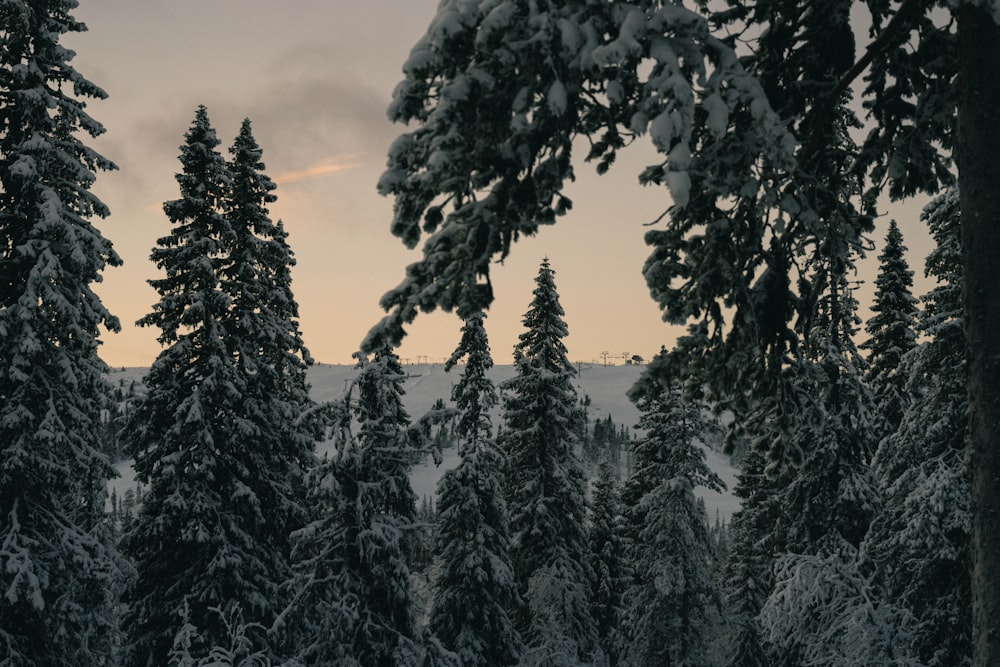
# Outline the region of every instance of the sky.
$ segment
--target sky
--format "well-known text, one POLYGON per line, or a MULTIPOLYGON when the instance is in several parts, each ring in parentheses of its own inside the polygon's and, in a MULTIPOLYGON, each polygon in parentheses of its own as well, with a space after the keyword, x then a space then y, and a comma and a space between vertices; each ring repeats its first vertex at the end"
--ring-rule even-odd
MULTIPOLYGON (((134 327, 159 298, 146 281, 161 276, 148 257, 157 240, 171 231, 161 204, 178 196, 179 147, 199 105, 206 106, 225 156, 244 118, 250 118, 269 175, 278 185, 270 217, 283 221, 297 260, 292 287, 298 302, 302 335, 316 361, 348 364, 367 332, 383 315, 378 299, 403 279, 405 266, 421 258, 389 233, 392 202, 375 191, 391 142, 407 128, 389 123, 385 113, 405 59, 434 16, 438 0, 81 0, 74 16, 88 25, 88 32, 63 39, 78 55, 72 62, 79 72, 108 92, 108 100, 88 101, 88 112, 106 127, 105 136, 86 142, 118 165, 118 171, 99 173, 94 190, 111 209, 111 217, 97 223, 125 263, 107 270, 97 292, 123 325, 121 333, 102 335, 101 356, 112 366, 148 366, 158 354, 157 329, 134 327)), ((649 358, 681 332, 663 323, 640 272, 648 251, 642 236, 671 203, 665 189, 639 187, 636 176, 650 159, 651 150, 637 147, 624 153, 610 173, 598 178, 590 165, 577 163, 577 181, 566 191, 575 208, 555 225, 517 243, 510 257, 491 272, 496 298, 486 323, 496 363, 510 363, 540 263, 547 256, 553 268, 570 335, 565 340, 571 361, 621 364, 625 355, 649 358)), ((451 313, 418 315, 398 353, 404 361, 440 362, 449 356, 459 340, 461 322, 451 313)), ((881 246, 890 215, 900 221, 917 281, 915 295, 928 289, 922 277, 923 259, 930 247, 916 203, 886 209, 873 238, 881 246)), ((863 308, 871 304, 878 248, 860 265, 858 298, 863 308)))

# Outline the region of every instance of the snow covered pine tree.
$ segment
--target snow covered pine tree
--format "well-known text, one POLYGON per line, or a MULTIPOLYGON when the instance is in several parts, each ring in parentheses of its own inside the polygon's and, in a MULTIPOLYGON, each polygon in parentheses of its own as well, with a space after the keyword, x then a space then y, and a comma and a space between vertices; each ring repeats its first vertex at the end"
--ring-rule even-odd
POLYGON ((117 641, 117 599, 129 569, 111 542, 111 533, 103 523, 105 482, 114 474, 100 447, 100 409, 111 390, 104 377, 107 368, 97 355, 99 327, 116 332, 120 326, 92 289, 106 267, 121 264, 109 241, 92 225, 91 218, 108 216, 108 208, 90 191, 98 171, 116 169, 115 165, 84 144, 79 135, 98 137, 105 129, 84 110, 86 99, 104 99, 107 95, 72 66, 74 52, 59 44, 63 35, 86 31, 86 26, 72 18, 75 0, 12 0, 0 10, 0 228, 0 591, 0 664, 90 666, 110 660, 117 641))
POLYGON ((444 647, 456 653, 464 667, 500 667, 517 664, 523 649, 522 640, 513 623, 511 612, 519 607, 520 601, 511 563, 507 507, 502 491, 502 476, 506 468, 506 460, 494 441, 489 411, 497 404, 496 390, 487 374, 493 365, 482 314, 474 314, 463 325, 461 342, 445 366, 450 371, 462 358, 466 360, 461 379, 452 389, 452 398, 460 414, 456 429, 461 460, 457 467, 445 472, 438 485, 438 534, 435 551, 443 569, 437 578, 429 623, 430 630, 444 647))
POLYGON ((381 349, 369 357, 358 353, 358 373, 345 399, 335 406, 334 451, 307 475, 307 489, 315 514, 305 527, 293 534, 294 575, 288 585, 295 598, 281 622, 289 625, 297 644, 296 657, 307 664, 329 664, 344 667, 413 667, 419 663, 421 650, 403 545, 408 531, 413 529, 416 518, 416 498, 408 479, 409 470, 424 444, 419 426, 413 426, 402 402, 404 373, 397 356, 389 349, 381 349))
POLYGON ((629 559, 633 572, 626 596, 625 632, 627 664, 642 667, 658 665, 708 665, 709 631, 722 599, 710 567, 715 556, 704 508, 693 494, 696 485, 719 491, 725 485, 708 466, 700 443, 711 428, 700 404, 682 402, 679 387, 651 381, 640 384, 637 406, 642 414, 637 427, 645 433, 634 442, 634 470, 623 491, 629 559))
POLYGON ((597 478, 593 480, 591 511, 589 520, 588 539, 592 556, 591 606, 603 659, 610 666, 618 665, 624 649, 624 601, 627 584, 628 563, 625 546, 625 526, 618 482, 617 462, 604 460, 599 465, 597 478))
POLYGON ((965 482, 968 397, 965 391, 965 343, 961 305, 962 276, 961 223, 958 192, 951 187, 925 207, 923 216, 937 245, 926 259, 925 273, 939 284, 923 297, 924 307, 917 325, 925 340, 903 357, 902 374, 908 383, 905 389, 912 400, 906 402, 899 427, 882 440, 873 462, 883 495, 883 508, 867 535, 863 551, 879 565, 882 585, 890 602, 906 609, 913 616, 912 653, 927 667, 962 667, 972 664, 970 552, 971 532, 969 488, 965 482))
POLYGON ((522 320, 526 328, 514 350, 515 376, 502 385, 505 396, 503 410, 505 428, 500 443, 508 457, 508 503, 511 511, 512 555, 515 576, 526 605, 519 627, 527 644, 522 664, 570 665, 589 664, 596 649, 596 626, 591 615, 589 584, 592 578, 589 547, 585 530, 585 480, 576 452, 574 423, 577 400, 572 382, 575 372, 562 339, 568 334, 553 274, 547 258, 540 266, 530 307, 522 320))
POLYGON ((875 303, 872 307, 873 314, 864 328, 870 337, 859 347, 868 350, 868 367, 864 376, 870 386, 875 403, 873 408, 876 444, 899 429, 903 413, 911 400, 906 388, 908 377, 901 366, 903 357, 916 346, 916 320, 918 312, 916 299, 912 296, 913 274, 906 262, 903 238, 896 221, 892 219, 887 233, 876 283, 875 303))
POLYGON ((230 641, 229 621, 237 611, 251 630, 252 651, 276 656, 265 632, 283 606, 279 587, 290 575, 288 533, 304 522, 304 509, 292 486, 311 456, 311 437, 296 420, 309 406, 303 368, 309 358, 297 330, 296 309, 288 281, 291 258, 282 229, 270 223, 266 208, 275 187, 263 173, 259 150, 245 122, 234 145, 232 166, 216 151, 219 143, 204 107, 199 107, 181 148, 180 199, 165 202, 164 210, 173 224, 171 234, 160 239, 151 256, 167 277, 150 281, 162 298, 139 324, 159 327, 162 350, 145 378, 146 392, 134 405, 127 439, 139 482, 149 485, 139 515, 122 540, 135 563, 139 578, 127 597, 128 665, 166 664, 177 634, 190 627, 200 643, 188 649, 196 660, 230 641))

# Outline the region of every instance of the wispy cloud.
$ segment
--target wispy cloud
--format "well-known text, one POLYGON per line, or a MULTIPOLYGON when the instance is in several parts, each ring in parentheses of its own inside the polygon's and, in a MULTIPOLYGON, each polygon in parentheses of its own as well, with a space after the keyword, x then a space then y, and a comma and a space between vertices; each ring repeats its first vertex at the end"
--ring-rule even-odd
POLYGON ((272 179, 279 184, 287 184, 306 180, 336 172, 356 168, 362 165, 361 157, 364 153, 352 153, 327 158, 301 169, 288 171, 275 175, 272 179))

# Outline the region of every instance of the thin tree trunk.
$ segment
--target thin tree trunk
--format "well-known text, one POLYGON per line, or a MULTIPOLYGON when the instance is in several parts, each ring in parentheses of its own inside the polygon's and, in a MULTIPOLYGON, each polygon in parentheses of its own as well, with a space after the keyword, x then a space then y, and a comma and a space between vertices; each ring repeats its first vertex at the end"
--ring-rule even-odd
POLYGON ((974 664, 978 667, 1000 666, 1000 28, 987 11, 964 2, 957 15, 960 48, 957 157, 959 169, 965 272, 965 294, 964 301, 969 375, 968 380, 970 411, 969 474, 972 502, 972 597, 974 664))

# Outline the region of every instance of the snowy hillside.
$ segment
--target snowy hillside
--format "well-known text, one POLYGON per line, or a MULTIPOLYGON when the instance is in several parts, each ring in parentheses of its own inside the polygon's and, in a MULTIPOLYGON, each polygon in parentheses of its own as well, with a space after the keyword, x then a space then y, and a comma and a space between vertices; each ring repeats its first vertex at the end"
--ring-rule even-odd
MULTIPOLYGON (((633 428, 640 414, 627 397, 627 392, 642 371, 642 365, 608 366, 582 364, 576 382, 578 396, 589 395, 592 401, 591 422, 610 416, 616 424, 633 428)), ((403 367, 407 374, 404 401, 412 418, 424 414, 439 398, 449 402, 452 385, 458 380, 460 368, 446 374, 442 364, 414 364, 403 367)), ((726 522, 739 505, 739 501, 732 493, 736 483, 736 471, 729 463, 727 458, 706 449, 708 463, 727 485, 728 492, 719 493, 697 488, 696 493, 705 500, 709 517, 714 520, 717 512, 726 522)), ((335 400, 343 396, 355 372, 354 366, 319 364, 310 368, 308 375, 313 398, 319 402, 335 400)), ((434 466, 430 460, 414 468, 410 480, 419 499, 434 494, 438 480, 443 472, 457 463, 457 454, 453 449, 446 451, 442 466, 434 466)), ((131 463, 126 461, 115 466, 120 476, 109 484, 121 497, 124 491, 135 486, 131 463)), ((110 378, 112 383, 139 383, 146 371, 143 367, 113 371, 110 378)), ((509 366, 495 366, 490 378, 497 384, 512 377, 515 368, 509 366)), ((500 423, 498 415, 493 423, 500 423)))

